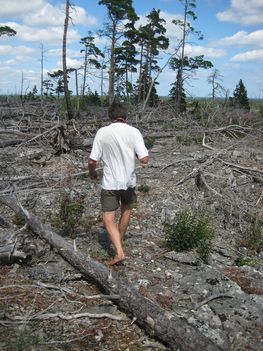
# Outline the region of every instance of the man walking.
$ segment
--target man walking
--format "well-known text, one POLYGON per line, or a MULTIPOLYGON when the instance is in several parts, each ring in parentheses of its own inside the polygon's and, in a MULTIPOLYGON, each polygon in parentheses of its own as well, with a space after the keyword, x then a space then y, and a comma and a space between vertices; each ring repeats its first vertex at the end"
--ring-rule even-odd
POLYGON ((114 265, 124 260, 125 256, 123 245, 125 234, 129 224, 132 206, 136 201, 135 187, 136 185, 135 162, 137 157, 142 164, 147 164, 149 160, 148 151, 145 146, 143 138, 139 130, 127 124, 127 109, 122 103, 114 102, 109 108, 108 112, 111 124, 98 130, 93 143, 92 149, 88 163, 90 178, 96 180, 98 177, 96 170, 97 162, 102 159, 103 165, 103 174, 101 196, 101 202, 103 214, 103 222, 116 253, 114 258, 106 263, 109 265, 114 265), (121 214, 118 226, 115 221, 116 210, 121 207, 121 214))

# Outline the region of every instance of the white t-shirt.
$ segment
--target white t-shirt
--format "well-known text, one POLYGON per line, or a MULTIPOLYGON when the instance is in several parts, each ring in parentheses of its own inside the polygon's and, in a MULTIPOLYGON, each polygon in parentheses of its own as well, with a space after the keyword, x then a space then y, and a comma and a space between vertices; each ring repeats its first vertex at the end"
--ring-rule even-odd
POLYGON ((108 190, 125 190, 129 187, 135 187, 136 183, 135 164, 137 155, 139 159, 148 156, 148 151, 145 146, 143 138, 139 130, 125 123, 115 122, 107 126, 99 129, 94 140, 90 157, 93 160, 98 161, 101 159, 103 162, 103 171, 102 188, 108 190))

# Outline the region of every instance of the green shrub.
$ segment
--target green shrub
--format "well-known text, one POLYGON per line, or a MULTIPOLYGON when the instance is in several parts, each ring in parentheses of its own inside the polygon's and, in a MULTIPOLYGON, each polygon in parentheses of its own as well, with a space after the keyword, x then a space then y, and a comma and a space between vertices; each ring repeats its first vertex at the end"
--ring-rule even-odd
POLYGON ((155 138, 151 137, 147 137, 147 135, 144 139, 145 145, 147 149, 151 149, 153 147, 155 140, 155 138))
POLYGON ((60 195, 59 204, 59 213, 54 216, 54 214, 50 214, 51 218, 50 219, 53 225, 58 228, 62 229, 68 235, 73 238, 75 234, 77 228, 80 224, 82 215, 84 211, 84 201, 82 197, 78 196, 73 197, 69 194, 65 192, 60 195))
POLYGON ((185 136, 180 135, 176 136, 176 138, 177 142, 181 144, 186 146, 190 146, 193 142, 194 141, 192 137, 188 136, 185 136))
POLYGON ((212 239, 214 235, 214 230, 210 227, 207 216, 203 212, 199 216, 195 214, 188 210, 181 210, 177 215, 174 222, 165 222, 164 226, 165 236, 165 246, 171 250, 174 250, 179 252, 197 249, 197 254, 198 252, 200 258, 203 262, 208 263, 209 256, 211 252, 212 246, 212 239))
POLYGON ((26 329, 22 331, 19 331, 14 340, 11 339, 10 344, 11 349, 15 351, 34 350, 44 350, 45 348, 40 346, 42 341, 40 336, 35 332, 31 330, 26 329))
POLYGON ((263 249, 263 221, 257 218, 254 218, 251 223, 247 227, 244 240, 242 241, 242 245, 247 247, 249 249, 258 252, 262 249, 263 249))
POLYGON ((238 256, 235 260, 235 265, 241 267, 239 266, 250 265, 253 263, 252 259, 248 258, 243 258, 245 257, 238 256))
POLYGON ((150 186, 145 183, 141 184, 138 188, 139 193, 140 192, 147 193, 150 191, 150 186))

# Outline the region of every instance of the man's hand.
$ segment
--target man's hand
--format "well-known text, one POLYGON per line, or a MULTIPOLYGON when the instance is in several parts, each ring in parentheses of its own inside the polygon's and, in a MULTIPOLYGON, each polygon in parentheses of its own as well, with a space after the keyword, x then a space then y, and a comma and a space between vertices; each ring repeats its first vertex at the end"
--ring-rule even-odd
POLYGON ((96 171, 97 161, 90 159, 89 158, 88 163, 89 175, 92 180, 96 180, 98 179, 98 175, 96 171))
POLYGON ((89 175, 92 180, 97 180, 98 179, 98 175, 96 171, 94 171, 91 173, 90 171, 89 175))

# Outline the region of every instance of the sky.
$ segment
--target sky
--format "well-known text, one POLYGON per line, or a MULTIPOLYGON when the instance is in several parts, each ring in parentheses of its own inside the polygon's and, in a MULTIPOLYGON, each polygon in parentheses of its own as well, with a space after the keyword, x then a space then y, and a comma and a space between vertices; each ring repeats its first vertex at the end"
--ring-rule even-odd
MULTIPOLYGON (((244 82, 249 98, 263 98, 263 0, 196 0, 196 7, 195 12, 197 19, 191 23, 194 28, 202 32, 204 39, 200 41, 195 37, 188 38, 186 49, 186 54, 190 56, 203 55, 205 59, 211 61, 221 76, 221 83, 231 96, 240 79, 244 82)), ((17 31, 17 35, 12 37, 0 36, 0 94, 20 94, 22 76, 24 92, 32 90, 35 84, 40 92, 41 71, 41 47, 43 47, 44 79, 48 78, 46 74, 62 68, 61 56, 64 19, 65 15, 65 0, 34 0, 28 1, 14 0, 10 1, 0 0, 0 26, 8 25, 17 31)), ((106 7, 93 0, 71 0, 74 9, 71 13, 71 20, 68 31, 67 62, 68 68, 81 68, 83 61, 83 55, 79 52, 84 48, 80 43, 80 39, 88 35, 88 31, 95 32, 102 28, 107 19, 106 7)), ((160 67, 164 66, 170 54, 174 53, 178 45, 179 32, 171 20, 182 18, 183 8, 180 0, 134 0, 133 5, 140 19, 138 24, 146 24, 146 16, 153 8, 161 10, 160 16, 166 20, 167 35, 170 41, 170 46, 166 53, 162 53, 159 62, 160 67)), ((211 95, 212 87, 207 81, 208 77, 212 70, 198 69, 185 88, 188 95, 194 97, 207 97, 211 95)), ((176 80, 176 72, 166 67, 159 77, 158 94, 164 96, 168 95, 171 85, 176 80)), ((90 90, 99 89, 99 81, 94 77, 89 77, 90 90)), ((106 38, 96 39, 97 45, 104 49, 106 38)), ((107 82, 105 82, 105 91, 107 91, 107 82)), ((80 80, 81 82, 81 70, 79 70, 80 80)))

